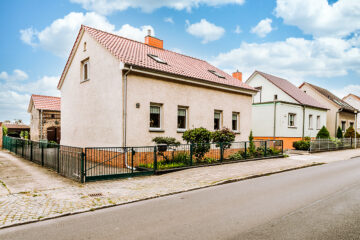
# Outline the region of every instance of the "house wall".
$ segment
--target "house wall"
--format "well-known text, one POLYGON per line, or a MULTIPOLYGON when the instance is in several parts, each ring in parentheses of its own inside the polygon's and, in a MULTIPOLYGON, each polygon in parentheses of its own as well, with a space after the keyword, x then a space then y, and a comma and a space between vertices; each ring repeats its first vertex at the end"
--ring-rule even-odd
POLYGON ((349 129, 351 121, 353 124, 354 122, 354 129, 355 127, 355 114, 346 112, 340 112, 339 115, 339 119, 338 126, 341 126, 341 122, 344 121, 346 122, 345 129, 343 129, 343 132, 345 132, 348 127, 349 129))
POLYGON ((335 137, 338 126, 342 127, 341 126, 341 121, 345 120, 347 122, 346 124, 346 128, 348 128, 350 123, 349 122, 350 120, 354 122, 355 116, 355 114, 351 113, 338 113, 338 111, 340 107, 330 100, 324 96, 308 85, 304 84, 305 85, 302 85, 300 89, 304 91, 308 94, 314 98, 321 104, 330 110, 327 111, 326 124, 326 126, 329 132, 331 137, 335 137))
POLYGON ((274 116, 274 104, 272 103, 265 103, 263 104, 253 104, 252 107, 252 124, 251 128, 253 132, 253 136, 260 136, 262 137, 267 136, 271 137, 273 136, 274 116), (266 118, 262 117, 266 115, 266 118))
POLYGON ((39 110, 35 109, 35 107, 33 104, 30 114, 30 139, 34 141, 39 141, 40 139, 40 114, 39 110))
POLYGON ((254 96, 253 101, 255 103, 274 101, 274 95, 278 95, 278 100, 294 103, 298 102, 295 100, 282 90, 276 86, 259 74, 257 74, 250 79, 245 83, 253 87, 262 87, 262 89, 261 93, 259 92, 254 96), (261 95, 261 102, 260 99, 260 93, 261 95))
POLYGON ((214 125, 214 110, 221 110, 223 118, 221 126, 231 128, 232 124, 232 112, 240 112, 240 133, 236 134, 236 141, 240 141, 247 140, 250 132, 251 122, 251 111, 252 97, 248 95, 227 92, 201 87, 152 78, 136 75, 128 75, 128 93, 127 144, 128 146, 145 145, 153 145, 152 138, 159 136, 168 136, 173 137, 182 142, 182 133, 177 132, 177 114, 178 106, 183 106, 188 108, 188 128, 192 128, 203 127, 213 131, 214 125), (150 112, 150 103, 162 104, 162 128, 163 132, 153 132, 149 131, 150 112), (140 103, 140 108, 136 108, 136 103, 140 103))
POLYGON ((85 32, 80 40, 79 47, 75 54, 61 89, 61 123, 62 127, 61 138, 61 144, 72 146, 84 147, 103 146, 122 146, 122 140, 122 74, 119 61, 115 58, 103 47, 85 32), (81 82, 81 61, 89 57, 89 81, 81 82), (85 41, 87 44, 86 51, 82 48, 85 41))
MULTIPOLYGON (((359 110, 360 108, 360 100, 357 98, 353 96, 350 95, 343 99, 343 100, 355 108, 359 110)), ((359 115, 358 113, 357 122, 357 131, 360 131, 360 120, 359 115)))

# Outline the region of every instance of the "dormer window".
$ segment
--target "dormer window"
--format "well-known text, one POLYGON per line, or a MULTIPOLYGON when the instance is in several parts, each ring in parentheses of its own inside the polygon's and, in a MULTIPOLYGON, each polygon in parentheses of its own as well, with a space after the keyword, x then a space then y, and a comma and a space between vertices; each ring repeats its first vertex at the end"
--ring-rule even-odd
POLYGON ((225 77, 213 70, 208 70, 209 72, 220 78, 226 79, 225 78, 225 77))
POLYGON ((150 54, 147 55, 154 60, 159 63, 166 64, 168 63, 166 62, 156 55, 150 54))

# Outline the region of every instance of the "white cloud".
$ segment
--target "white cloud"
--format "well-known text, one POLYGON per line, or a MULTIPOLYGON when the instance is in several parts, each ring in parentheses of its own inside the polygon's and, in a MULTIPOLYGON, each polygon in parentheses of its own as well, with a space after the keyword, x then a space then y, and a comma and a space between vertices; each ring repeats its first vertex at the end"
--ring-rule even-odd
POLYGON ((300 28, 304 32, 315 36, 316 37, 326 36, 337 37, 343 37, 355 31, 360 29, 360 1, 356 0, 339 0, 331 5, 329 4, 327 0, 294 0, 290 1, 286 0, 277 0, 275 11, 276 16, 283 18, 285 24, 296 26, 300 28))
POLYGON ((1 72, 0 75, 4 81, 0 81, 0 121, 6 120, 21 119, 26 123, 30 123, 29 122, 30 115, 27 113, 27 109, 29 102, 31 94, 40 94, 54 96, 59 96, 60 94, 56 87, 59 79, 59 77, 45 76, 41 78, 34 81, 28 81, 24 82, 24 80, 28 78, 28 76, 23 70, 16 69, 13 74, 9 74, 6 72, 1 72))
POLYGON ((169 17, 165 17, 167 18, 164 18, 164 22, 165 22, 169 23, 174 24, 173 18, 169 17))
POLYGON ((119 30, 115 30, 115 25, 111 24, 105 17, 93 12, 89 12, 85 14, 78 12, 71 12, 63 18, 55 20, 55 21, 41 31, 35 30, 32 28, 25 29, 20 31, 23 42, 34 47, 40 47, 55 54, 56 55, 62 57, 67 57, 76 38, 76 36, 80 28, 81 24, 87 25, 99 29, 121 35, 125 37, 140 41, 144 41, 144 37, 146 36, 148 27, 154 34, 154 29, 150 26, 143 26, 139 28, 132 27, 128 24, 123 25, 119 30))
POLYGON ((234 31, 237 35, 238 34, 242 33, 242 31, 239 25, 237 25, 234 31))
POLYGON ((284 77, 293 81, 293 83, 298 84, 305 80, 312 77, 327 78, 347 75, 350 70, 355 71, 359 71, 360 61, 360 49, 352 45, 350 41, 333 38, 321 38, 313 40, 308 40, 301 38, 289 38, 284 41, 263 43, 249 43, 243 42, 239 48, 220 54, 212 60, 212 63, 230 72, 236 69, 244 72, 244 75, 248 77, 254 70, 259 70, 284 77))
POLYGON ((197 23, 191 24, 190 25, 189 21, 186 22, 188 26, 187 27, 186 31, 192 35, 197 37, 202 38, 202 43, 205 44, 211 41, 214 41, 219 39, 223 36, 225 32, 224 28, 217 26, 214 24, 209 22, 205 19, 201 19, 201 21, 197 23))
POLYGON ((182 54, 182 50, 178 48, 173 48, 171 51, 182 54))
POLYGON ((358 96, 360 96, 360 85, 352 84, 339 89, 340 88, 329 90, 337 96, 341 98, 342 98, 349 94, 350 93, 354 94, 358 96))
POLYGON ((201 5, 212 6, 218 6, 230 4, 235 4, 239 5, 243 4, 246 0, 103 0, 99 1, 95 0, 71 0, 71 2, 81 4, 84 9, 88 10, 95 11, 105 15, 117 11, 123 11, 129 8, 138 8, 145 12, 151 12, 157 9, 165 7, 177 10, 184 10, 191 11, 192 8, 196 8, 201 5))
POLYGON ((273 30, 272 25, 271 27, 272 20, 268 18, 261 20, 256 26, 251 29, 251 33, 253 33, 263 38, 264 37, 268 34, 273 30))

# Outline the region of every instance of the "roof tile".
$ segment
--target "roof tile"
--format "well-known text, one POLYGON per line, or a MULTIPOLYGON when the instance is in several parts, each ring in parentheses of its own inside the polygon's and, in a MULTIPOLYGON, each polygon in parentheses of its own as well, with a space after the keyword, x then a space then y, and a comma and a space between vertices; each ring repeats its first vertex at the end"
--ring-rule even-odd
POLYGON ((61 98, 59 97, 48 96, 38 95, 34 95, 34 93, 31 97, 33 101, 35 108, 40 110, 44 110, 61 111, 61 98))

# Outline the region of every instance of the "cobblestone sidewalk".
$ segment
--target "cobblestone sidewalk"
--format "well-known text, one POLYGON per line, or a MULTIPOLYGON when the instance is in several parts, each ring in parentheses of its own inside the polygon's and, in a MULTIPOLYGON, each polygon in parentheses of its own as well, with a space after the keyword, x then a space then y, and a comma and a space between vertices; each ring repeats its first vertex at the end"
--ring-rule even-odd
POLYGON ((307 155, 295 155, 288 158, 270 159, 264 160, 190 169, 163 175, 94 182, 85 184, 80 184, 61 177, 49 170, 40 167, 28 161, 24 160, 4 151, 0 151, 0 228, 20 223, 29 222, 69 214, 91 210, 98 208, 126 203, 130 202, 214 185, 233 180, 238 180, 254 176, 282 171, 290 169, 308 166, 318 163, 326 163, 339 160, 343 160, 360 155, 360 150, 347 150, 345 151, 307 155))

